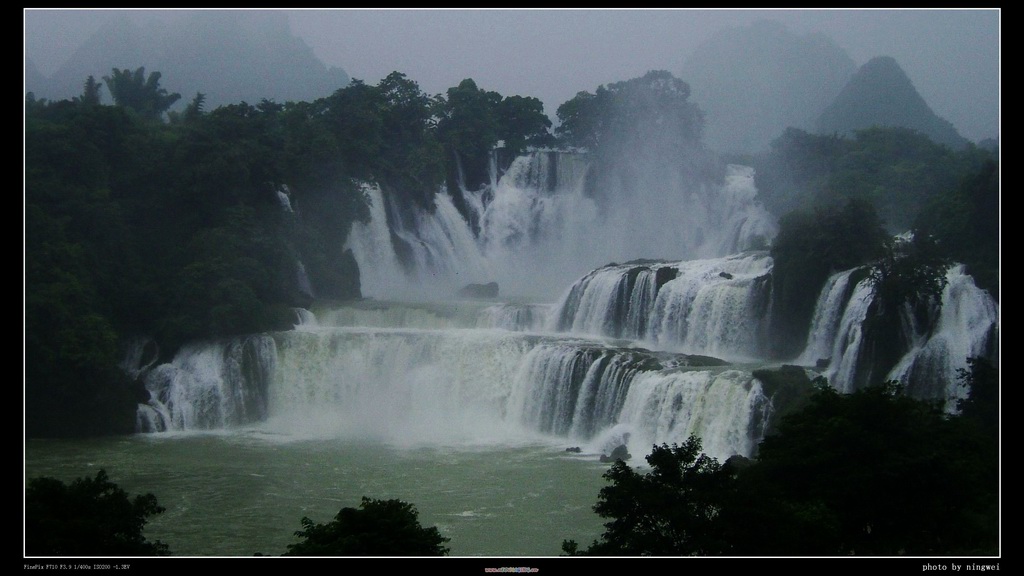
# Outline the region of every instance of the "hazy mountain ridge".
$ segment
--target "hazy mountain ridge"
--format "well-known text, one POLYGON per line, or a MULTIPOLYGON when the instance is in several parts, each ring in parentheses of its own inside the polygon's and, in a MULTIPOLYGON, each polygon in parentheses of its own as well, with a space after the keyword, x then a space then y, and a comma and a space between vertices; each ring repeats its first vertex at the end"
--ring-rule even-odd
POLYGON ((821 34, 797 35, 778 22, 763 20, 746 27, 722 30, 697 49, 684 63, 681 78, 691 85, 693 100, 704 110, 706 117, 705 142, 708 148, 723 152, 751 153, 763 150, 788 127, 810 129, 818 115, 842 89, 856 68, 853 59, 829 38, 821 34))
MULTIPOLYGON (((317 58, 306 42, 291 34, 286 14, 267 11, 211 11, 181 17, 161 24, 137 22, 125 14, 111 20, 78 49, 51 77, 47 78, 26 63, 26 89, 41 98, 62 99, 80 95, 86 78, 92 74, 99 82, 115 68, 135 69, 142 66, 149 72, 161 72, 161 84, 171 92, 180 92, 184 104, 197 92, 205 93, 207 108, 244 101, 255 103, 265 98, 279 102, 292 101, 311 101, 328 95, 349 83, 350 79, 344 70, 334 67, 329 68, 317 58)), ((103 88, 105 102, 110 102, 109 93, 103 88)))
POLYGON ((893 57, 879 56, 869 61, 860 68, 817 120, 816 131, 825 134, 848 135, 857 130, 878 126, 902 127, 913 129, 926 135, 934 141, 958 150, 968 145, 968 140, 961 136, 950 122, 936 115, 916 89, 911 81, 893 57))

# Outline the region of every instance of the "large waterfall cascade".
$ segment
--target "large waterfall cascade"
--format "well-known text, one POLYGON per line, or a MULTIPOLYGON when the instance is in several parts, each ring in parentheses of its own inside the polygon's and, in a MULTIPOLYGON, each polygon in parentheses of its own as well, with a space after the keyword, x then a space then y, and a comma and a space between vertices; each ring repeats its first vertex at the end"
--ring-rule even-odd
MULTIPOLYGON (((547 152, 518 157, 487 189, 464 194, 480 225, 475 234, 446 193, 438 193, 435 211, 388 219, 389 200, 379 188, 367 186, 372 220, 354 225, 348 241, 360 267, 365 300, 298 311, 294 330, 187 345, 169 363, 157 365, 141 343, 125 359, 124 370, 144 380, 152 399, 139 407, 138 428, 142 432, 248 429, 284 437, 373 438, 400 445, 542 442, 580 446, 586 453, 604 454, 630 434, 630 453, 645 455, 653 444, 681 442, 697 434, 711 456, 752 455, 773 413, 772 402, 752 372, 781 362, 764 360, 770 335, 772 258, 760 248, 775 230, 756 201, 751 169, 733 165, 713 195, 689 194, 707 221, 698 240, 676 238, 683 260, 640 260, 642 247, 619 241, 634 230, 639 238, 666 222, 625 222, 625 213, 600 209, 584 192, 589 169, 583 156, 547 152), (502 298, 483 300, 451 299, 461 285, 498 281, 502 298), (409 247, 405 262, 397 256, 396 240, 409 247)), ((963 396, 954 377, 969 356, 985 352, 998 328, 998 307, 958 266, 949 270, 947 286, 926 327, 905 321, 907 352, 888 376, 906 382, 919 395, 951 400, 963 396)), ((871 288, 851 270, 834 274, 821 292, 804 353, 788 362, 819 370, 840 390, 850 391, 862 364, 863 327, 871 302, 871 288)))
POLYGON ((585 189, 591 170, 584 153, 540 151, 517 157, 500 177, 492 165, 492 182, 482 190, 460 192, 479 225, 477 234, 460 214, 447 190, 436 194, 434 212, 416 212, 414 225, 393 213, 397 210, 378 187, 365 186, 371 205, 371 222, 354 226, 348 241, 363 274, 363 296, 381 299, 446 299, 467 283, 499 282, 503 294, 530 300, 549 302, 578 277, 604 264, 651 257, 708 258, 731 254, 763 243, 775 234, 774 218, 757 202, 752 168, 729 165, 722 182, 704 184, 692 190, 665 191, 667 183, 645 183, 599 204, 585 189), (413 248, 412 261, 403 264, 397 255, 393 237, 413 248))
POLYGON ((760 439, 769 405, 758 382, 746 371, 727 366, 702 366, 685 355, 631 347, 619 340, 537 330, 546 308, 475 302, 439 305, 362 302, 313 315, 305 310, 294 330, 196 345, 182 349, 172 362, 150 368, 144 377, 154 399, 139 411, 146 430, 206 430, 239 427, 298 437, 368 437, 398 444, 458 444, 538 440, 577 445, 592 453, 608 452, 629 431, 631 450, 644 455, 654 443, 683 441, 693 433, 705 439, 706 450, 724 458, 736 453, 749 455, 760 439))

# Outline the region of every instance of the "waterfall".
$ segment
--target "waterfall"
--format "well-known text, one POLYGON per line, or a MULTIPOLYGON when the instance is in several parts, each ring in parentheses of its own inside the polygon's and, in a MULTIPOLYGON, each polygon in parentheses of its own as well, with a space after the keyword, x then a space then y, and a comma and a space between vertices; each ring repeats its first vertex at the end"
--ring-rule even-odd
POLYGON ((807 344, 804 351, 799 358, 800 363, 813 365, 820 361, 828 361, 834 353, 835 342, 847 301, 850 296, 850 278, 857 269, 852 269, 833 274, 826 282, 817 302, 809 333, 807 344))
POLYGON ((863 327, 872 299, 872 288, 868 279, 863 279, 856 285, 843 311, 838 328, 831 343, 831 361, 825 373, 833 387, 842 392, 853 392, 856 380, 856 371, 858 367, 863 343, 863 327))
POLYGON ((954 409, 956 400, 966 397, 967 390, 960 386, 957 377, 958 370, 967 370, 967 357, 990 356, 998 326, 998 308, 989 294, 976 286, 972 277, 964 273, 964 266, 958 264, 947 272, 947 284, 941 297, 941 306, 935 326, 916 339, 916 344, 901 360, 886 378, 905 382, 910 393, 916 396, 941 399, 947 402, 947 409, 954 409))
MULTIPOLYGON (((332 314, 302 312, 296 330, 185 346, 171 362, 150 368, 144 378, 153 399, 139 410, 140 432, 213 430, 252 427, 267 433, 303 438, 370 437, 402 445, 503 442, 540 436, 597 449, 613 430, 636 430, 636 441, 655 443, 681 441, 680 434, 700 434, 717 456, 748 455, 762 434, 749 413, 745 429, 742 418, 719 401, 702 399, 698 388, 724 398, 747 398, 753 393, 751 373, 739 371, 732 375, 690 367, 687 356, 620 347, 602 341, 559 334, 504 329, 331 326, 323 321, 332 314), (652 426, 647 416, 655 407, 660 413, 679 412, 673 424, 652 426)), ((638 444, 634 451, 641 455, 651 447, 638 444)))
MULTIPOLYGON (((928 321, 920 326, 911 311, 904 309, 901 314, 902 338, 909 343, 909 349, 883 379, 900 381, 914 397, 943 400, 951 410, 957 399, 963 397, 966 391, 958 384, 957 371, 968 368, 967 357, 990 356, 998 326, 998 307, 989 294, 976 286, 972 277, 966 274, 962 265, 955 265, 946 272, 947 284, 938 302, 933 303, 928 321)), ((855 269, 834 274, 827 282, 817 302, 807 346, 798 361, 807 365, 828 360, 824 373, 834 387, 844 393, 855 390, 862 359, 864 327, 873 297, 870 281, 865 278, 851 288, 851 277, 859 271, 855 269)))
POLYGON ((728 165, 721 183, 706 183, 684 190, 679 182, 661 181, 634 184, 620 195, 606 193, 599 202, 587 189, 592 169, 584 153, 543 150, 517 157, 499 177, 496 166, 491 166, 492 183, 479 190, 461 190, 462 197, 479 232, 459 213, 447 192, 437 192, 434 212, 416 211, 408 218, 389 217, 386 195, 374 186, 366 187, 371 206, 371 223, 354 225, 348 241, 363 274, 362 294, 376 298, 436 299, 449 297, 457 288, 470 283, 498 282, 503 293, 528 299, 548 301, 581 275, 608 262, 659 256, 714 258, 746 249, 763 247, 775 232, 774 220, 757 200, 751 167, 728 165), (404 266, 398 253, 409 251, 404 266), (396 246, 392 237, 400 241, 403 247, 396 246))
POLYGON ((535 332, 544 330, 548 324, 551 311, 551 305, 543 304, 517 304, 507 303, 488 306, 479 313, 477 319, 477 327, 484 328, 498 328, 513 331, 522 331, 535 332))
POLYGON ((293 213, 294 211, 291 202, 290 191, 286 185, 283 185, 276 190, 276 194, 283 211, 287 213, 293 213))
POLYGON ((260 421, 267 416, 267 389, 276 361, 274 342, 269 336, 261 335, 208 343, 192 343, 182 348, 171 362, 157 366, 146 372, 143 383, 151 396, 150 402, 141 408, 140 420, 146 422, 147 428, 140 431, 185 430, 204 430, 217 429, 260 421))
MULTIPOLYGON (((653 444, 681 442, 696 434, 711 456, 752 455, 775 413, 753 371, 764 366, 769 342, 772 258, 763 248, 776 229, 758 202, 751 168, 729 165, 722 183, 691 184, 685 191, 671 182, 647 182, 593 196, 587 185, 592 171, 585 154, 541 151, 515 158, 501 175, 493 162, 490 186, 462 193, 472 226, 446 191, 437 192, 434 210, 399 209, 395 200, 375 185, 364 184, 371 220, 353 225, 346 242, 359 264, 364 300, 297 310, 294 330, 186 345, 166 364, 157 364, 136 345, 126 357, 125 370, 143 379, 152 399, 138 409, 137 427, 144 432, 249 428, 286 437, 367 437, 408 445, 515 441, 526 438, 572 443, 601 454, 630 434, 629 450, 644 455, 653 444), (461 286, 498 281, 505 302, 453 300, 461 286), (669 254, 673 259, 636 259, 669 254)), ((888 376, 904 382, 915 396, 951 398, 963 396, 955 377, 970 355, 989 354, 997 328, 997 305, 958 267, 949 271, 947 288, 926 322, 908 314, 903 323, 908 351, 888 376)), ((873 291, 861 268, 834 273, 819 295, 806 347, 797 361, 821 371, 838 390, 850 392, 864 379, 865 326, 873 291)))
POLYGON ((643 373, 632 382, 622 410, 621 420, 632 425, 631 446, 642 447, 657 443, 684 443, 691 434, 701 438, 704 452, 722 460, 733 454, 751 455, 765 432, 757 423, 765 421, 770 406, 759 383, 747 372, 732 370, 717 372, 701 370, 670 373, 643 373))
POLYGON ((407 229, 398 217, 388 219, 387 199, 378 186, 364 185, 364 191, 369 201, 371 218, 368 224, 354 223, 345 247, 352 250, 360 270, 362 295, 376 298, 407 299, 415 300, 448 298, 454 294, 460 286, 474 282, 488 282, 493 276, 489 264, 480 253, 475 237, 446 192, 438 193, 434 199, 436 207, 434 213, 418 212, 414 213, 414 224, 407 229), (409 252, 407 264, 399 258, 392 235, 402 242, 409 252), (389 221, 397 222, 392 228, 389 221))
MULTIPOLYGON (((143 379, 152 399, 138 409, 138 429, 143 432, 211 430, 251 427, 270 433, 301 437, 371 437, 398 444, 498 442, 541 437, 569 442, 593 452, 604 452, 630 432, 629 448, 641 455, 653 444, 683 442, 692 434, 702 439, 706 453, 723 459, 733 454, 751 456, 775 413, 753 371, 765 365, 756 356, 765 346, 772 260, 765 252, 750 252, 721 258, 678 262, 645 261, 599 268, 576 281, 555 305, 469 301, 408 303, 367 300, 297 311, 295 330, 186 345, 165 365, 140 343, 129 347, 124 367, 143 379)), ((911 348, 888 377, 904 382, 914 396, 952 399, 964 396, 955 381, 968 356, 989 354, 999 322, 997 305, 958 265, 949 271, 941 305, 922 323, 904 322, 911 348)), ((872 290, 861 269, 833 274, 821 292, 802 362, 829 359, 823 373, 838 390, 851 393, 857 385, 872 290)))
POLYGON ((319 324, 317 319, 314 313, 304 308, 295 308, 296 318, 295 329, 308 329, 317 327, 319 324))
POLYGON ((368 199, 371 217, 369 223, 354 222, 345 247, 352 250, 360 271, 361 292, 365 296, 385 296, 391 291, 404 289, 408 284, 405 271, 396 253, 391 237, 383 194, 377 186, 364 186, 363 191, 368 199))
POLYGON ((768 280, 771 269, 771 258, 764 252, 751 252, 722 258, 668 263, 642 262, 608 266, 595 271, 579 280, 561 297, 552 314, 556 329, 570 332, 642 340, 652 346, 694 354, 705 354, 737 359, 747 359, 759 356, 767 326, 768 280))

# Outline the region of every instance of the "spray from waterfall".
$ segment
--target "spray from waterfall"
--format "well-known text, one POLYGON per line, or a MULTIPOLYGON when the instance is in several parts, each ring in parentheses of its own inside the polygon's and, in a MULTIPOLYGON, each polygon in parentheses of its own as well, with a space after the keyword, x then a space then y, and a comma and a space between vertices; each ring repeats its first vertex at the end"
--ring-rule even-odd
POLYGON ((676 258, 715 257, 762 245, 775 234, 775 222, 756 199, 752 168, 729 165, 722 181, 684 187, 681 182, 635 182, 623 195, 605 194, 600 201, 587 191, 592 168, 585 153, 540 151, 516 158, 496 180, 482 190, 461 192, 479 227, 478 234, 458 212, 447 192, 437 193, 435 212, 416 212, 413 226, 403 223, 410 219, 388 218, 386 196, 377 188, 367 187, 371 203, 371 223, 354 225, 348 243, 364 273, 363 294, 375 298, 445 299, 468 283, 499 282, 502 295, 550 302, 575 279, 604 264, 656 256, 676 258), (392 237, 399 238, 412 254, 403 265, 392 237))

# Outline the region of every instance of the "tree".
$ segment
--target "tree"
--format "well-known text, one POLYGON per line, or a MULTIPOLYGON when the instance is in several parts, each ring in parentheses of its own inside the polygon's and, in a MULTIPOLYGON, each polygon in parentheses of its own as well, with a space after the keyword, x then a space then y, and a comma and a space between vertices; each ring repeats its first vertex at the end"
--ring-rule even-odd
POLYGON ((598 87, 596 93, 580 92, 556 110, 560 123, 555 133, 569 145, 612 154, 629 150, 653 138, 661 145, 672 147, 677 151, 684 151, 699 142, 703 127, 703 115, 696 105, 688 101, 690 89, 688 84, 664 70, 652 70, 642 77, 598 87))
POLYGON ((200 117, 205 112, 204 107, 206 97, 205 93, 197 92, 190 104, 185 108, 184 115, 185 120, 194 120, 200 117))
POLYGON ((134 71, 128 69, 120 70, 113 67, 111 76, 103 76, 116 105, 130 108, 144 118, 154 120, 160 119, 162 114, 182 97, 177 93, 168 93, 166 89, 159 87, 161 72, 153 72, 146 76, 144 67, 140 67, 134 71))
POLYGON ((992 441, 974 432, 963 419, 945 414, 937 404, 909 398, 897 382, 887 382, 844 395, 825 385, 819 385, 806 408, 783 419, 776 434, 767 436, 760 444, 756 463, 738 473, 735 494, 721 518, 731 546, 726 553, 745 555, 931 555, 991 553, 998 547, 998 461, 992 441))
POLYGON ((315 524, 306 516, 301 520, 302 530, 296 531, 295 535, 302 538, 301 542, 289 545, 285 556, 446 556, 450 550, 443 545, 451 539, 442 536, 436 527, 423 528, 418 521, 418 512, 413 505, 397 499, 381 500, 363 497, 359 509, 347 507, 340 510, 333 521, 326 524, 315 524))
POLYGON ((957 402, 957 408, 964 419, 975 423, 988 437, 997 442, 999 430, 999 369, 986 359, 982 357, 968 357, 968 369, 958 369, 958 378, 962 386, 967 389, 967 396, 957 402))
POLYGON ((518 155, 525 151, 528 145, 543 146, 553 144, 554 139, 550 132, 551 122, 543 110, 543 104, 539 99, 531 97, 509 96, 503 99, 498 107, 499 125, 499 135, 504 140, 506 149, 513 155, 518 155))
POLYGON ((773 260, 773 308, 777 311, 773 316, 772 330, 775 335, 772 352, 777 357, 791 357, 799 353, 804 347, 818 295, 830 275, 871 262, 883 255, 889 237, 871 204, 863 200, 850 199, 841 210, 833 207, 794 211, 780 218, 779 231, 772 243, 771 252, 773 260))
POLYGON ((439 101, 437 106, 439 119, 437 126, 438 139, 445 147, 452 160, 447 171, 449 189, 454 192, 461 178, 466 189, 475 190, 488 182, 488 160, 490 152, 500 138, 501 129, 498 116, 501 95, 496 92, 483 90, 471 79, 464 79, 459 85, 448 89, 446 99, 439 101))
POLYGON ((601 489, 594 511, 604 518, 611 518, 600 541, 594 541, 586 551, 579 551, 576 541, 563 541, 563 550, 570 555, 652 556, 657 555, 704 555, 719 554, 724 546, 717 519, 724 505, 732 479, 731 468, 722 466, 715 459, 701 453, 701 441, 692 435, 684 444, 655 446, 646 460, 653 467, 649 473, 641 474, 620 460, 616 461, 604 476, 611 484, 601 489))
POLYGON ((697 189, 711 179, 722 180, 726 165, 702 148, 703 115, 697 105, 689 101, 690 89, 687 83, 662 70, 653 70, 638 78, 599 87, 594 94, 582 92, 556 109, 560 124, 554 131, 564 145, 583 148, 591 155, 593 170, 586 183, 586 193, 597 200, 599 207, 625 203, 627 209, 634 209, 633 203, 640 203, 654 213, 672 208, 673 202, 663 207, 648 206, 651 200, 677 198, 684 190, 697 189))
POLYGON ((158 541, 150 542, 142 535, 149 516, 165 512, 153 494, 138 495, 132 498, 116 484, 110 481, 105 471, 101 469, 94 479, 78 478, 69 485, 50 477, 30 478, 25 494, 25 554, 31 556, 161 556, 169 554, 168 546, 158 541))
POLYGON ((878 303, 876 310, 877 315, 894 314, 900 305, 906 304, 915 307, 932 299, 941 303, 941 295, 947 283, 946 273, 952 262, 940 252, 934 238, 917 235, 909 242, 887 241, 882 256, 870 269, 869 278, 878 303))
POLYGON ((84 84, 82 95, 79 97, 79 101, 84 104, 93 105, 99 105, 101 102, 100 90, 103 84, 96 82, 94 77, 90 74, 84 84))
POLYGON ((1000 223, 999 209, 1000 189, 1000 174, 998 162, 995 158, 984 161, 977 169, 966 174, 958 186, 950 187, 931 198, 929 203, 919 214, 914 227, 915 235, 934 236, 944 252, 965 265, 979 287, 988 290, 997 300, 999 296, 999 257, 1000 223))

